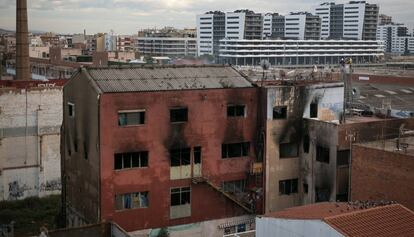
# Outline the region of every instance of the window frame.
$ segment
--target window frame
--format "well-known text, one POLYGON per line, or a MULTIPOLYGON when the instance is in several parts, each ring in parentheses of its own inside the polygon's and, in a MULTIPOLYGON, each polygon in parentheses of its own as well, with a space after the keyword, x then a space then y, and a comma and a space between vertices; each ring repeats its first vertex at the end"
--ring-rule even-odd
POLYGON ((191 165, 191 153, 192 151, 191 147, 185 147, 181 148, 171 149, 169 151, 170 164, 170 168, 173 167, 178 167, 182 166, 191 165), (172 165, 173 151, 179 151, 179 165, 172 165), (184 161, 183 163, 183 154, 185 153, 188 152, 188 159, 189 163, 187 164, 186 165, 184 161))
POLYGON ((188 107, 182 106, 184 107, 173 107, 169 109, 170 122, 171 124, 184 123, 188 122, 188 107), (184 110, 186 111, 185 120, 186 121, 172 121, 172 112, 175 110, 184 110))
POLYGON ((181 186, 179 187, 174 187, 170 188, 170 207, 177 206, 188 205, 188 203, 191 207, 192 199, 192 191, 191 186, 181 186), (173 199, 171 195, 179 193, 179 205, 173 205, 172 203, 173 199), (182 204, 183 200, 183 193, 189 193, 189 202, 187 203, 182 204), (175 192, 173 191, 177 189, 179 189, 179 192, 175 191, 175 192), (186 190, 183 191, 183 189, 188 189, 188 191, 186 190))
POLYGON ((75 103, 71 102, 67 102, 68 108, 68 117, 71 118, 75 118, 76 113, 75 112, 75 103))
POLYGON ((298 194, 298 185, 299 179, 297 178, 293 178, 295 179, 291 179, 279 180, 279 196, 285 195, 289 196, 290 195, 298 194), (294 183, 296 183, 296 188, 294 185, 294 183), (287 187, 287 184, 289 184, 289 187, 287 187), (295 187, 295 189, 293 188, 295 187), (288 188, 290 189, 287 189, 288 188), (287 191, 288 190, 290 191, 287 191))
POLYGON ((279 146, 279 159, 285 159, 294 158, 298 158, 299 156, 300 151, 299 153, 300 146, 299 148, 299 143, 291 142, 287 143, 280 143, 279 146), (296 156, 282 156, 282 145, 293 146, 297 147, 296 148, 296 156))
POLYGON ((281 106, 273 106, 272 111, 272 120, 284 120, 288 119, 288 106, 283 105, 281 106), (285 115, 284 117, 277 117, 276 119, 275 114, 275 108, 281 109, 283 113, 283 110, 286 110, 284 111, 285 115))
POLYGON ((320 145, 316 145, 316 155, 315 160, 319 162, 329 164, 330 162, 330 149, 329 147, 325 147, 320 145), (321 154, 326 154, 327 152, 327 159, 325 158, 323 159, 319 158, 321 154))
POLYGON ((221 159, 227 159, 240 158, 244 158, 249 157, 250 151, 250 142, 239 142, 235 143, 222 143, 221 154, 221 159), (229 146, 232 145, 239 145, 240 143, 240 156, 229 156, 229 146), (226 147, 226 156, 224 156, 224 147, 226 147), (244 152, 245 148, 247 148, 246 154, 244 154, 244 152), (244 147, 245 145, 246 147, 244 147))
POLYGON ((149 166, 149 151, 136 151, 132 152, 124 152, 114 153, 114 170, 118 172, 132 169, 141 169, 148 168, 149 166), (125 168, 124 161, 124 156, 122 156, 127 154, 130 154, 130 159, 129 157, 130 163, 130 167, 125 168), (132 155, 136 153, 139 154, 138 161, 139 166, 133 167, 133 159, 132 155), (116 159, 117 161, 117 155, 121 155, 121 164, 122 168, 115 168, 117 167, 116 163, 117 165, 116 159), (146 166, 142 166, 142 154, 145 154, 146 152, 146 166))
POLYGON ((117 212, 121 212, 130 210, 143 209, 149 208, 150 204, 150 196, 149 191, 139 191, 137 192, 125 193, 115 194, 114 201, 114 210, 117 212), (136 207, 132 204, 134 204, 133 198, 132 194, 133 195, 139 194, 140 202, 141 205, 141 195, 142 193, 146 193, 145 198, 146 196, 146 206, 142 206, 136 207), (131 200, 130 201, 130 208, 125 208, 125 198, 128 194, 129 195, 131 200), (118 197, 121 197, 122 207, 121 209, 118 209, 118 197))
MULTIPOLYGON (((131 127, 144 126, 146 121, 146 109, 136 109, 132 110, 118 110, 117 113, 118 127, 123 128, 127 127, 131 127), (144 122, 142 123, 135 124, 131 124, 121 125, 120 120, 120 114, 127 114, 129 113, 144 113, 144 122)), ((139 115, 140 119, 140 123, 141 121, 141 115, 139 115)))
POLYGON ((244 104, 227 104, 227 108, 226 112, 227 118, 246 118, 247 116, 247 106, 244 104), (239 115, 236 113, 238 113, 237 109, 239 108, 242 107, 243 109, 243 115, 239 115), (233 115, 229 115, 229 109, 232 108, 234 109, 233 113, 234 113, 233 115))

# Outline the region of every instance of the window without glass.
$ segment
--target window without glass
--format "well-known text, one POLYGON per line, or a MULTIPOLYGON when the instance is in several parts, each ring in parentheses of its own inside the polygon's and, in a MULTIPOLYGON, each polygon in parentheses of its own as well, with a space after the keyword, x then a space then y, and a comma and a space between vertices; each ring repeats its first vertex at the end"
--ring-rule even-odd
POLYGON ((298 193, 298 179, 291 179, 287 180, 280 180, 279 183, 279 195, 289 195, 293 193, 298 193))
POLYGON ((281 143, 279 146, 279 156, 281 159, 285 158, 289 158, 298 157, 298 144, 296 143, 281 143))
POLYGON ((68 113, 69 117, 73 117, 71 118, 75 117, 75 104, 70 102, 68 102, 68 113))
POLYGON ((304 193, 308 193, 308 184, 307 183, 303 183, 303 187, 304 193))
POLYGON ((318 103, 316 102, 312 102, 310 105, 310 118, 317 118, 318 116, 318 103))
POLYGON ((317 146, 316 149, 316 160, 320 162, 329 163, 330 158, 329 155, 329 148, 326 148, 321 146, 317 146))
POLYGON ((116 210, 134 209, 137 208, 147 208, 149 205, 148 192, 133 192, 135 193, 130 193, 115 195, 115 206, 116 210))
POLYGON ((115 170, 132 168, 143 167, 148 167, 148 151, 142 151, 140 152, 116 153, 114 156, 114 162, 115 170))
POLYGON ((230 117, 244 117, 245 115, 245 105, 228 105, 227 108, 227 116, 230 117))
POLYGON ((286 119, 287 117, 287 106, 277 106, 273 107, 273 118, 274 120, 279 119, 286 119))
POLYGON ((170 197, 171 199, 171 206, 177 206, 181 205, 190 204, 191 202, 191 192, 190 187, 181 187, 179 188, 172 188, 170 197))
POLYGON ((236 143, 226 144, 222 144, 222 158, 226 158, 243 157, 248 156, 250 143, 249 142, 246 142, 242 143, 236 143))
POLYGON ((118 114, 118 125, 121 126, 129 126, 140 125, 145 124, 145 111, 141 110, 139 111, 119 111, 118 114))
POLYGON ((245 192, 246 181, 244 180, 236 180, 234 181, 226 181, 222 183, 222 187, 223 191, 236 194, 245 192))
POLYGON ((170 122, 186 122, 188 119, 188 109, 186 108, 173 108, 175 109, 170 109, 170 122))
POLYGON ((170 150, 170 162, 171 167, 186 165, 190 165, 190 148, 182 148, 178 149, 174 149, 170 150))
POLYGON ((341 151, 337 151, 337 166, 347 166, 349 164, 349 160, 350 152, 349 150, 345 150, 341 151))
POLYGON ((194 152, 194 164, 200 164, 201 162, 201 147, 194 147, 193 154, 194 152))
POLYGON ((305 135, 303 138, 303 149, 304 153, 309 153, 310 143, 310 139, 309 135, 305 135))

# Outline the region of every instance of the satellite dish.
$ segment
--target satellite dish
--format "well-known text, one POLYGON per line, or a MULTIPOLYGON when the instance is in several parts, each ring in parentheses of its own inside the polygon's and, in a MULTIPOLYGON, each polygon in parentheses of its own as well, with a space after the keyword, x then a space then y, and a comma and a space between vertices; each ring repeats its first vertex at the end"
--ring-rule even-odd
POLYGON ((261 60, 260 65, 261 66, 263 70, 268 70, 269 69, 271 65, 268 60, 261 60))

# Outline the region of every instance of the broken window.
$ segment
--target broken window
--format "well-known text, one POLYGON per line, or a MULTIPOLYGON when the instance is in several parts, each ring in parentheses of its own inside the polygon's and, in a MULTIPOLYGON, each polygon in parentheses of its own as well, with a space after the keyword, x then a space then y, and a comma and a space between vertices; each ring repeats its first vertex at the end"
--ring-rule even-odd
POLYGON ((186 108, 173 108, 175 109, 170 109, 170 122, 186 122, 188 119, 188 109, 186 108))
POLYGON ((200 146, 198 147, 194 147, 193 154, 194 152, 194 164, 200 164, 201 162, 201 148, 200 146))
POLYGON ((298 144, 296 143, 281 143, 279 146, 279 156, 281 159, 285 158, 289 158, 298 157, 298 144))
POLYGON ((246 180, 237 180, 233 181, 226 181, 222 183, 222 187, 223 191, 235 194, 237 194, 245 192, 246 182, 246 180))
POLYGON ((143 167, 148 167, 148 151, 142 151, 140 152, 116 153, 114 156, 114 164, 115 170, 132 168, 143 167))
POLYGON ((310 139, 309 135, 305 135, 303 138, 303 149, 304 153, 309 153, 310 143, 310 139))
POLYGON ((316 149, 316 160, 320 162, 329 163, 330 158, 329 149, 321 146, 317 146, 316 149))
POLYGON ((350 152, 349 150, 345 150, 341 151, 337 151, 337 166, 347 166, 349 164, 349 160, 350 152))
POLYGON ((68 102, 68 113, 69 117, 70 117, 74 118, 75 116, 75 104, 70 102, 68 102))
POLYGON ((171 197, 170 195, 171 201, 171 206, 177 206, 182 205, 191 204, 191 192, 190 187, 182 187, 178 188, 172 188, 171 191, 171 197))
POLYGON ((118 125, 121 126, 129 126, 140 125, 145 124, 145 111, 143 110, 136 110, 132 111, 119 111, 118 114, 118 125))
POLYGON ((244 157, 247 156, 248 156, 250 144, 249 142, 245 142, 241 143, 236 143, 226 144, 222 144, 222 158, 244 157))
POLYGON ((277 106, 273 107, 273 118, 274 120, 281 119, 286 119, 287 117, 287 106, 277 106))
POLYGON ((115 206, 116 210, 132 209, 139 208, 147 208, 149 205, 148 192, 133 192, 135 193, 130 193, 115 195, 115 206))
POLYGON ((318 118, 318 103, 316 102, 312 102, 310 105, 310 118, 318 118))
POLYGON ((289 195, 293 193, 298 193, 298 179, 290 179, 286 180, 280 180, 279 183, 279 195, 289 195))
POLYGON ((308 184, 307 183, 303 183, 303 189, 304 193, 308 193, 308 184))
POLYGON ((244 117, 245 115, 245 105, 228 105, 227 108, 227 116, 230 117, 244 117))
POLYGON ((174 149, 170 150, 170 162, 171 167, 186 165, 190 165, 190 148, 182 148, 178 149, 174 149))

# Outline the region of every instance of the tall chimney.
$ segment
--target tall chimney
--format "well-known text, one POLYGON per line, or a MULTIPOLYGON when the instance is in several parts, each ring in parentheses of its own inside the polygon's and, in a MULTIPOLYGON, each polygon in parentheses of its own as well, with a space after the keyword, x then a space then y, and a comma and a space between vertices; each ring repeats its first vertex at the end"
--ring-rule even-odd
POLYGON ((28 28, 27 5, 27 0, 16 0, 16 59, 16 80, 31 80, 30 68, 29 55, 28 28))

